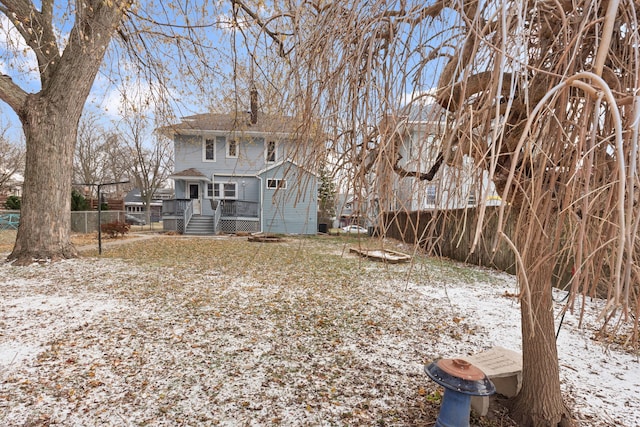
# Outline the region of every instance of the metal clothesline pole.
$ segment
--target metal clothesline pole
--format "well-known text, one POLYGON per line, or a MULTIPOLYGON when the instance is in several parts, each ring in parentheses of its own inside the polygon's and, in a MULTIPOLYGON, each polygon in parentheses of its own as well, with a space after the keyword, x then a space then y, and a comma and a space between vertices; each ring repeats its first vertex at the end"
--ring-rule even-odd
POLYGON ((101 223, 101 210, 102 212, 101 205, 102 207, 101 198, 101 188, 104 186, 122 184, 129 183, 131 180, 126 180, 122 181, 103 183, 89 183, 75 184, 78 185, 93 186, 97 186, 98 215, 98 245, 99 255, 103 254, 102 253, 102 246, 101 223))

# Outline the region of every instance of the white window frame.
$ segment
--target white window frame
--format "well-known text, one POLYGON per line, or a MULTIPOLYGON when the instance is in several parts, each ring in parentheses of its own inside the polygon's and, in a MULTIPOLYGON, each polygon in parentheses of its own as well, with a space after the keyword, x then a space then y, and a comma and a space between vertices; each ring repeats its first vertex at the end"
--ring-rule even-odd
POLYGON ((267 179, 267 187, 268 189, 281 190, 285 190, 287 187, 287 183, 286 179, 279 179, 273 178, 271 179, 267 179))
POLYGON ((268 139, 265 143, 265 163, 274 163, 277 161, 278 157, 278 143, 275 141, 268 141, 268 139), (269 147, 272 143, 274 147, 273 152, 273 160, 268 159, 270 158, 269 153, 270 152, 269 147))
POLYGON ((236 182, 214 182, 213 185, 213 197, 217 200, 238 200, 238 192, 237 187, 238 187, 236 182), (234 197, 227 197, 225 193, 227 190, 224 186, 233 186, 234 197))
POLYGON ((207 183, 206 185, 205 196, 203 196, 207 199, 213 199, 214 197, 214 184, 212 183, 207 183))
POLYGON ((229 158, 238 158, 239 156, 239 148, 240 144, 238 139, 233 139, 227 138, 226 143, 226 157, 229 158), (235 155, 230 154, 231 143, 235 143, 235 155))
POLYGON ((203 137, 202 140, 202 161, 205 162, 214 162, 216 161, 216 157, 217 139, 216 137, 203 137), (213 145, 213 158, 208 160, 207 155, 207 147, 208 141, 212 141, 213 145))

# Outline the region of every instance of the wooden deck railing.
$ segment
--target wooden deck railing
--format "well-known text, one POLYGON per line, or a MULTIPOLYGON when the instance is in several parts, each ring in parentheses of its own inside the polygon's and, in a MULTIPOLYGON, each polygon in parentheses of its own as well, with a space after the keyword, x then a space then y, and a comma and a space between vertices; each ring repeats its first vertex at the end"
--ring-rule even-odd
POLYGON ((222 208, 222 217, 235 217, 258 218, 258 209, 259 205, 257 202, 237 200, 224 200, 222 208))

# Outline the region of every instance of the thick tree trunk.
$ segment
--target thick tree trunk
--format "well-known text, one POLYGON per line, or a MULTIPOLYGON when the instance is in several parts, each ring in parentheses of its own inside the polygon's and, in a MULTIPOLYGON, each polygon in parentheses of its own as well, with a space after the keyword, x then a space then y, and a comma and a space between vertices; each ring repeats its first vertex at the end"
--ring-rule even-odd
MULTIPOLYGON (((521 318, 523 366, 523 386, 514 403, 512 415, 524 427, 542 427, 571 426, 569 412, 562 399, 560 384, 558 356, 556 344, 551 279, 556 258, 549 254, 553 244, 548 234, 543 231, 550 229, 553 219, 538 227, 534 225, 529 227, 529 233, 537 234, 533 239, 531 234, 519 242, 526 248, 522 253, 524 265, 527 275, 529 292, 522 288, 521 318)), ((523 283, 523 277, 518 278, 523 283)), ((529 221, 536 221, 532 217, 529 221)))
POLYGON ((8 260, 15 260, 15 264, 22 265, 41 260, 56 260, 77 257, 77 252, 70 240, 70 203, 73 156, 76 138, 80 107, 61 111, 59 107, 36 95, 32 95, 24 109, 21 117, 26 138, 27 146, 21 215, 17 237, 13 252, 9 255, 8 260))
POLYGON ((82 110, 113 34, 118 27, 126 10, 133 4, 126 0, 115 1, 87 0, 76 4, 74 25, 63 43, 58 43, 55 37, 56 31, 53 24, 53 2, 43 2, 40 9, 27 2, 4 2, 2 13, 21 23, 24 29, 22 35, 38 33, 38 37, 27 36, 24 40, 35 54, 39 65, 41 89, 37 94, 28 93, 13 82, 12 78, 0 74, 0 99, 8 103, 20 118, 26 138, 27 149, 20 224, 14 249, 7 259, 19 264, 26 264, 38 260, 54 260, 76 257, 77 253, 70 240, 70 205, 73 158, 79 120, 82 110), (58 50, 58 45, 65 45, 63 53, 58 50))

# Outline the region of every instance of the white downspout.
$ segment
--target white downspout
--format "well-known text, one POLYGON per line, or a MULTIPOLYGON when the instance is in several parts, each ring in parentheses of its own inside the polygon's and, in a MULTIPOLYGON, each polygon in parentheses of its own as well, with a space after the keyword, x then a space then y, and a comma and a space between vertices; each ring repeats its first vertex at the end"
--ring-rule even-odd
POLYGON ((263 182, 262 177, 256 175, 256 179, 257 177, 259 181, 259 190, 260 198, 259 196, 260 209, 259 218, 260 224, 260 228, 259 232, 263 234, 264 214, 263 210, 264 200, 263 182))

